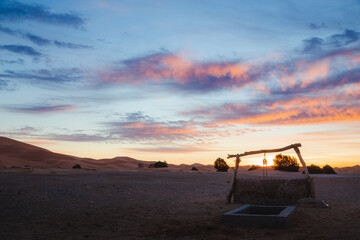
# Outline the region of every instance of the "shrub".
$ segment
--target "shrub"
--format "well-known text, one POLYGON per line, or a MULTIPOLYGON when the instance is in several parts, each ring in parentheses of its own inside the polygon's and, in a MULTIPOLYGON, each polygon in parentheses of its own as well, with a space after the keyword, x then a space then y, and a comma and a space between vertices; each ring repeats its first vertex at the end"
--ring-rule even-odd
POLYGON ((288 155, 277 154, 274 159, 274 168, 277 170, 293 172, 298 172, 300 166, 296 158, 288 155))
POLYGON ((163 168, 168 167, 167 162, 165 161, 163 162, 159 161, 153 164, 151 164, 150 163, 149 168, 163 168))
POLYGON ((259 168, 261 168, 261 166, 257 165, 253 165, 247 170, 250 171, 255 170, 259 168))
POLYGON ((194 171, 198 171, 199 170, 195 167, 191 167, 193 168, 190 170, 194 171))
POLYGON ((76 164, 71 168, 76 169, 81 169, 81 168, 80 164, 76 164))
POLYGON ((309 174, 319 174, 323 173, 323 171, 319 166, 312 164, 311 165, 307 167, 309 172, 309 174))
POLYGON ((214 163, 214 168, 218 169, 217 170, 217 172, 227 172, 229 168, 229 167, 225 160, 221 158, 217 158, 215 162, 214 163))
MULTIPOLYGON (((309 172, 309 174, 336 174, 335 170, 329 165, 325 165, 322 169, 320 167, 313 164, 311 164, 311 165, 307 167, 309 172)), ((304 170, 303 173, 305 173, 304 170)))
POLYGON ((335 170, 329 165, 325 165, 322 170, 323 173, 326 174, 336 174, 335 170))

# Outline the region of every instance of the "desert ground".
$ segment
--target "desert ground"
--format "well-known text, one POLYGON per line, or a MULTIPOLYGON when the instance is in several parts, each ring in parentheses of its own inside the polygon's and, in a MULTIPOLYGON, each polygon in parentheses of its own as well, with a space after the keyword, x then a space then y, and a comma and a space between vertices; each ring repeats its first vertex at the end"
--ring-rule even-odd
MULTIPOLYGON (((163 170, 124 171, 120 172, 76 170, 47 172, 43 171, 30 171, 15 169, 2 169, 0 173, 0 239, 196 239, 360 239, 360 174, 338 175, 315 175, 317 197, 330 205, 330 209, 298 206, 288 228, 284 229, 260 228, 236 228, 223 225, 220 221, 220 215, 241 205, 239 204, 226 204, 225 198, 231 183, 232 173, 200 172, 187 172, 163 170)), ((249 173, 241 172, 238 178, 261 177, 260 172, 249 173)))
MULTIPOLYGON (((222 224, 220 220, 221 214, 239 207, 238 203, 226 204, 226 198, 233 175, 231 170, 226 173, 215 172, 214 166, 197 164, 188 165, 184 164, 178 165, 169 164, 169 168, 157 169, 148 167, 151 162, 138 160, 127 157, 118 157, 98 160, 55 153, 45 149, 0 136, 0 240, 37 239, 218 239, 360 239, 360 166, 344 168, 336 168, 338 175, 314 175, 317 198, 329 204, 330 208, 311 208, 299 204, 287 229, 230 227, 222 224), (82 169, 73 169, 74 164, 80 164, 82 169), (194 166, 199 171, 191 171, 194 166)), ((262 178, 262 169, 247 171, 249 166, 240 165, 238 179, 262 178)), ((301 173, 285 173, 269 168, 268 178, 304 178, 301 173)))

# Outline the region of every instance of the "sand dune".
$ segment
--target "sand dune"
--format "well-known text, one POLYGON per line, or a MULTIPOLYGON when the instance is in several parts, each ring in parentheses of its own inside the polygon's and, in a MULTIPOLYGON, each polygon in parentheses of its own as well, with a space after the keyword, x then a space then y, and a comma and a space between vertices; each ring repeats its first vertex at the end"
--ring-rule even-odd
MULTIPOLYGON (((159 169, 152 169, 148 168, 150 164, 155 163, 151 161, 138 160, 127 156, 116 157, 109 159, 100 159, 84 158, 63 154, 55 153, 43 148, 4 137, 0 137, 0 167, 3 169, 14 168, 38 170, 72 170, 72 167, 76 164, 80 164, 83 170, 87 170, 122 171, 181 171, 186 172, 195 167, 201 172, 215 172, 213 165, 205 165, 197 163, 191 164, 182 164, 178 165, 172 164, 168 164, 169 168, 159 169)), ((360 166, 358 165, 352 167, 334 168, 337 173, 342 174, 360 174, 360 166)), ((247 172, 250 166, 239 165, 239 172, 247 172)), ((268 167, 268 173, 275 174, 279 172, 268 167)), ((260 174, 262 170, 261 168, 250 172, 254 174, 260 174)))
POLYGON ((148 168, 150 164, 155 163, 152 161, 144 161, 125 156, 108 159, 100 159, 82 158, 74 156, 56 153, 50 151, 46 149, 35 146, 8 138, 4 137, 0 137, 0 166, 3 168, 16 168, 47 169, 71 169, 76 164, 80 164, 81 168, 87 170, 103 170, 126 171, 136 170, 139 171, 156 171, 154 170, 163 171, 191 171, 192 167, 196 167, 199 171, 203 171, 207 172, 210 171, 214 172, 215 170, 212 165, 193 164, 189 165, 185 164, 178 165, 168 164, 169 167, 165 169, 150 169, 148 168))

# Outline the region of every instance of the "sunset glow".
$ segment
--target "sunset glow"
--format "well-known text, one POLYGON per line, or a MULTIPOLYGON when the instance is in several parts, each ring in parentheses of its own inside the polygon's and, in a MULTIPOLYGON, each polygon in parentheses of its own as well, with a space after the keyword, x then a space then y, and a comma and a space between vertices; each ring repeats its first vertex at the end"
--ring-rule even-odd
MULTIPOLYGON (((193 163, 213 164, 216 158, 247 151, 282 147, 295 143, 301 143, 304 160, 309 164, 326 165, 341 167, 360 164, 360 56, 359 1, 288 1, 281 2, 258 1, 256 5, 249 1, 122 1, 98 0, 84 1, 6 0, 0 3, 0 135, 39 146, 53 151, 82 157, 101 158, 127 156, 143 160, 165 161, 176 164, 193 163), (324 9, 315 13, 312 9, 324 9)), ((262 165, 263 155, 244 158, 241 164, 248 165, 255 164, 262 165)), ((266 157, 271 166, 275 154, 266 157)), ((283 153, 297 156, 292 150, 283 153)))

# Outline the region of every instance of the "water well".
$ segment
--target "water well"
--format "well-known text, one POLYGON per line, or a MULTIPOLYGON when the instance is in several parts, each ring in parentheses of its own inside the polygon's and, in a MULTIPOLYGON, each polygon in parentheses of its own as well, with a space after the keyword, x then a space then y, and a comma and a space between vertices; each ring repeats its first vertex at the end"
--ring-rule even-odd
POLYGON ((247 204, 238 208, 223 214, 222 215, 221 219, 224 224, 232 226, 245 227, 287 227, 289 223, 291 215, 294 213, 295 207, 293 206, 279 206, 257 205, 253 205, 247 204))

